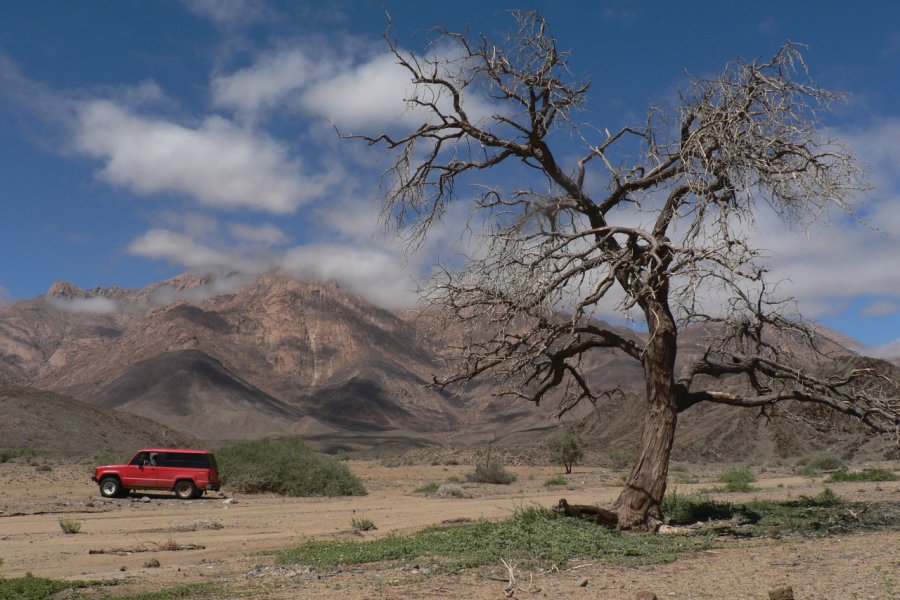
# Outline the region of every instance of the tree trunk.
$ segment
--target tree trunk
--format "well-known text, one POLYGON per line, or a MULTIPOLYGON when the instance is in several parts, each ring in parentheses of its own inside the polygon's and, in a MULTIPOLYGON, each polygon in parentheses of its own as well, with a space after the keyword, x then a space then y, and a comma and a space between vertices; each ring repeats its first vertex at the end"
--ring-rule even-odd
POLYGON ((677 418, 677 407, 674 392, 674 371, 677 335, 674 320, 665 306, 659 307, 650 328, 650 337, 643 362, 644 366, 648 406, 644 422, 638 459, 622 492, 613 507, 618 516, 618 529, 656 530, 662 522, 660 505, 665 492, 669 462, 677 418))

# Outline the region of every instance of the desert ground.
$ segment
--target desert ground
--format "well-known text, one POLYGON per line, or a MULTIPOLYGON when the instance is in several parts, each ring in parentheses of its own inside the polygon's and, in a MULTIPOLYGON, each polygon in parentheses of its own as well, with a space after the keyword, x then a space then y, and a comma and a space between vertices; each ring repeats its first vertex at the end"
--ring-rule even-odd
MULTIPOLYGON (((423 484, 462 476, 472 468, 465 465, 420 465, 389 467, 373 461, 349 461, 351 470, 362 478, 370 494, 351 498, 288 498, 267 494, 249 495, 223 490, 194 501, 179 501, 170 494, 137 494, 125 499, 101 499, 87 465, 54 465, 50 468, 24 464, 0 463, 0 578, 29 574, 60 579, 114 579, 124 582, 114 587, 116 594, 165 589, 185 583, 214 581, 222 584, 228 598, 338 598, 348 600, 367 598, 561 598, 630 599, 647 590, 664 599, 766 599, 769 590, 790 585, 797 600, 900 599, 900 532, 893 530, 818 538, 786 537, 779 539, 720 539, 707 551, 683 554, 673 563, 632 567, 577 561, 560 570, 529 571, 512 565, 518 586, 507 593, 509 571, 503 564, 441 575, 422 573, 418 565, 381 563, 323 571, 301 565, 281 566, 265 551, 293 546, 309 539, 361 539, 350 524, 354 518, 370 519, 378 529, 361 535, 369 538, 459 519, 500 518, 525 505, 552 506, 562 496, 572 503, 609 503, 618 495, 621 474, 601 467, 576 467, 567 487, 544 488, 543 481, 562 471, 556 467, 512 467, 519 480, 508 486, 466 484, 467 499, 434 499, 412 491, 423 484), (60 528, 60 518, 81 522, 80 533, 68 536, 60 528)), ((721 495, 734 503, 752 498, 784 499, 820 493, 824 483, 790 475, 788 468, 760 473, 754 493, 721 495)), ((900 499, 899 483, 848 482, 828 485, 846 499, 897 503, 900 499)), ((690 467, 700 477, 697 484, 674 484, 681 494, 708 486, 721 467, 690 467)))

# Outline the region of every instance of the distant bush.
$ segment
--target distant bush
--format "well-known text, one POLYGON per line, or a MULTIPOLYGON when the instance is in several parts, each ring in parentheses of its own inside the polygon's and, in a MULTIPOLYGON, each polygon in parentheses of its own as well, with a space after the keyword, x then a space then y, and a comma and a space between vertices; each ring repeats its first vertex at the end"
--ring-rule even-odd
POLYGON ((621 449, 613 449, 609 451, 608 456, 610 463, 613 469, 618 471, 627 468, 634 459, 633 453, 627 450, 621 449))
POLYGON ((218 450, 216 454, 221 480, 226 484, 245 492, 273 492, 290 496, 348 496, 365 495, 366 491, 361 481, 351 473, 346 464, 336 459, 316 453, 298 436, 241 442, 218 450))
POLYGON ((434 482, 429 483, 421 486, 415 489, 413 493, 432 493, 436 491, 440 487, 438 483, 434 482))
POLYGON ((437 490, 431 494, 432 497, 441 498, 461 498, 465 497, 465 491, 463 487, 456 483, 444 483, 439 486, 437 490))
POLYGON ((748 468, 744 467, 737 467, 728 470, 719 475, 718 481, 725 483, 724 490, 730 492, 743 492, 752 491, 753 487, 749 484, 756 482, 756 478, 748 468))
POLYGON ((846 471, 837 471, 831 474, 826 481, 831 482, 866 481, 880 482, 889 481, 894 481, 898 479, 897 474, 890 470, 881 468, 872 468, 859 471, 850 472, 846 471))
POLYGON ((794 473, 801 476, 812 479, 819 477, 821 475, 821 471, 813 466, 807 465, 802 465, 794 468, 794 473))
POLYGON ((562 475, 557 475, 544 481, 543 485, 544 487, 559 486, 564 486, 568 484, 567 479, 562 475))
POLYGON ((508 471, 499 463, 495 461, 487 461, 476 464, 475 471, 467 474, 466 479, 470 482, 496 484, 501 484, 505 485, 513 482, 517 479, 516 475, 508 471))
POLYGON ((351 518, 351 524, 354 532, 358 533, 362 533, 366 531, 371 531, 377 529, 373 521, 367 518, 351 518))
POLYGON ((827 471, 841 469, 845 467, 845 462, 838 457, 825 455, 822 455, 811 458, 808 462, 809 466, 822 471, 827 471))
POLYGON ((60 527, 65 534, 76 534, 80 532, 81 526, 81 522, 70 519, 66 519, 60 518, 59 523, 60 527))
POLYGON ((584 456, 581 439, 570 432, 566 432, 553 435, 546 440, 546 444, 550 452, 550 460, 552 464, 563 466, 567 474, 571 472, 573 466, 583 459, 584 456))
POLYGON ((39 472, 52 472, 53 469, 51 465, 47 464, 42 464, 35 467, 35 470, 39 472))

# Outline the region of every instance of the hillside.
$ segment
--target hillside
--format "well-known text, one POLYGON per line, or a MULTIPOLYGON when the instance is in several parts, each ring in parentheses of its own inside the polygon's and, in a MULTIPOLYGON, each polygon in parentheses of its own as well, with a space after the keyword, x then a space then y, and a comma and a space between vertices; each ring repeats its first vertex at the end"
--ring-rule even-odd
POLYGON ((22 387, 0 387, 0 452, 10 458, 22 452, 33 453, 36 458, 93 462, 97 460, 124 460, 140 447, 165 446, 195 446, 201 443, 191 436, 168 428, 152 420, 122 412, 100 408, 63 395, 22 387))

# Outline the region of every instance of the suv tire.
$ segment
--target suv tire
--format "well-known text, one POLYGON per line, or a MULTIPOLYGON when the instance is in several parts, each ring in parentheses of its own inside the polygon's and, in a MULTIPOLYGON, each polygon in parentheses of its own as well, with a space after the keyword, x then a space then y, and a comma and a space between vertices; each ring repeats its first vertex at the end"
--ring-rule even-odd
POLYGON ((108 498, 117 498, 123 496, 123 489, 121 483, 117 477, 104 477, 99 484, 101 495, 108 498))
POLYGON ((197 490, 195 484, 190 480, 180 480, 175 484, 174 491, 178 498, 185 500, 187 500, 195 498, 197 490))

